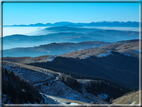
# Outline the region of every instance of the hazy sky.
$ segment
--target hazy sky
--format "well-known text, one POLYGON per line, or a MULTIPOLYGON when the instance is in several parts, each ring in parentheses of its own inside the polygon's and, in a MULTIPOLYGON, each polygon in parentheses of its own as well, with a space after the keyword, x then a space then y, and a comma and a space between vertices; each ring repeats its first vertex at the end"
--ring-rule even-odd
POLYGON ((3 3, 3 23, 4 25, 21 24, 25 24, 44 23, 53 23, 61 21, 66 21, 78 23, 76 22, 84 22, 84 23, 100 21, 139 21, 139 3, 3 3))

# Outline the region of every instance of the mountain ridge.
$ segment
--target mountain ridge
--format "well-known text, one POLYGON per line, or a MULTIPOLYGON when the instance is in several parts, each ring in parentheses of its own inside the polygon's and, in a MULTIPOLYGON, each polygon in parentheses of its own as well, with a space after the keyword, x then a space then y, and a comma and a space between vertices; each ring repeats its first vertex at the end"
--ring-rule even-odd
POLYGON ((20 53, 25 51, 27 52, 26 56, 30 56, 34 57, 32 56, 36 57, 34 56, 50 55, 59 55, 65 53, 71 52, 72 51, 85 49, 98 47, 105 46, 110 44, 112 44, 108 42, 96 41, 85 41, 87 42, 72 43, 68 42, 64 43, 53 43, 42 45, 31 47, 23 48, 25 47, 19 48, 15 48, 4 50, 3 49, 3 54, 4 56, 2 57, 10 56, 8 57, 13 56, 17 56, 17 57, 21 56, 25 56, 23 53, 20 53))
POLYGON ((134 22, 136 21, 133 22, 129 21, 125 22, 119 21, 105 21, 97 22, 83 23, 77 23, 69 22, 65 22, 61 21, 63 22, 48 23, 44 24, 42 23, 38 23, 26 25, 23 24, 19 25, 4 25, 4 27, 8 27, 12 26, 10 27, 14 26, 12 27, 21 26, 26 26, 24 27, 29 26, 58 26, 62 25, 75 26, 80 26, 78 27, 83 26, 112 26, 110 27, 114 26, 112 27, 116 26, 129 27, 139 27, 139 22, 134 22))

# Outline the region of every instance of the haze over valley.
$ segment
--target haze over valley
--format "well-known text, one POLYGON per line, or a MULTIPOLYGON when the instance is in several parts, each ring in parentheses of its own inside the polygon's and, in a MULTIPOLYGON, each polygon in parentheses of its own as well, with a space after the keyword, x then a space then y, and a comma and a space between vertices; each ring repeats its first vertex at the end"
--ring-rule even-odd
MULTIPOLYGON (((46 29, 45 27, 37 28, 33 27, 33 31, 34 32, 29 32, 29 34, 22 32, 19 34, 14 33, 14 35, 11 31, 11 35, 4 35, 3 40, 3 50, 8 49, 22 47, 32 47, 36 46, 49 44, 54 42, 57 43, 64 43, 66 42, 75 43, 89 41, 95 41, 112 42, 110 43, 115 42, 123 40, 135 39, 139 39, 139 34, 138 29, 136 30, 132 30, 137 28, 135 27, 136 28, 127 27, 127 29, 123 26, 116 27, 115 29, 111 29, 114 27, 108 27, 108 29, 107 29, 102 26, 98 28, 96 27, 90 27, 88 24, 88 27, 80 27, 73 25, 75 26, 67 26, 69 25, 65 23, 67 22, 63 22, 57 26, 48 26, 46 29), (31 37, 30 33, 33 35, 31 37), (126 29, 127 30, 122 30, 122 29, 126 29)), ((14 32, 20 32, 20 29, 24 30, 24 29, 28 30, 27 29, 26 27, 11 27, 12 29, 16 29, 18 30, 14 32)), ((8 32, 8 30, 3 32, 6 33, 4 32, 8 32)), ((119 23, 121 22, 116 22, 119 23)), ((102 23, 103 25, 103 22, 102 23)), ((31 28, 30 29, 31 31, 31 28)))

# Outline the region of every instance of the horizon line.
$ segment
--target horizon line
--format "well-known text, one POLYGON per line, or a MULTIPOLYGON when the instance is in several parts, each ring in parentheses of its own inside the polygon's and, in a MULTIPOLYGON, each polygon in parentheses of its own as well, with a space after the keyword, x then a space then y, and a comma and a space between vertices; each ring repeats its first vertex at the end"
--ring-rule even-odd
POLYGON ((50 23, 51 22, 43 23, 39 23, 41 22, 36 23, 32 24, 34 23, 28 24, 8 24, 10 25, 6 24, 2 26, 12 26, 17 25, 15 26, 22 25, 26 25, 26 26, 30 25, 34 24, 32 25, 39 24, 44 24, 42 25, 51 24, 55 24, 61 22, 75 23, 79 23, 77 24, 82 23, 88 24, 86 23, 91 23, 104 22, 111 22, 109 23, 114 22, 121 22, 121 23, 125 22, 123 23, 132 22, 141 23, 138 21, 100 21, 86 22, 77 22, 63 21, 56 21, 58 22, 50 23))

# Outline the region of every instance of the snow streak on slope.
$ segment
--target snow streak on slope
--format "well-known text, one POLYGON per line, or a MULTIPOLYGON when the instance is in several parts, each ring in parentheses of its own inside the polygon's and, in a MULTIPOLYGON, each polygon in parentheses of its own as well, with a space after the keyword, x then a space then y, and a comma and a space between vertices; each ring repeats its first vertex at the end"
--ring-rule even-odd
POLYGON ((140 50, 134 50, 132 51, 138 54, 140 53, 140 50))
POLYGON ((119 53, 122 54, 126 56, 132 56, 130 54, 126 53, 119 53))
POLYGON ((56 96, 58 97, 67 99, 80 101, 89 103, 92 102, 107 103, 103 101, 97 97, 91 94, 84 91, 83 93, 80 93, 74 90, 67 86, 63 83, 59 81, 53 81, 53 82, 48 84, 48 86, 45 84, 41 84, 40 92, 41 90, 41 92, 46 94, 49 95, 56 96))
POLYGON ((107 53, 104 53, 97 56, 98 57, 105 57, 111 54, 111 51, 107 51, 107 53))
POLYGON ((49 56, 47 59, 47 61, 51 61, 49 62, 53 61, 56 57, 57 56, 49 56))
MULTIPOLYGON (((58 76, 62 75, 60 73, 56 73, 56 75, 55 75, 50 72, 46 72, 49 70, 45 71, 42 68, 41 72, 35 71, 37 70, 29 69, 24 67, 19 65, 19 66, 14 63, 9 63, 11 62, 4 61, 3 66, 5 68, 18 74, 26 80, 29 80, 29 82, 35 85, 43 95, 42 95, 45 100, 44 102, 46 103, 53 104, 67 104, 68 99, 69 100, 74 100, 74 101, 69 103, 68 104, 73 105, 71 104, 76 105, 77 103, 75 101, 79 101, 89 103, 93 102, 101 104, 106 104, 108 103, 91 94, 86 91, 85 87, 82 87, 82 93, 79 92, 65 85, 63 82, 59 81, 58 80, 58 76), (45 95, 53 96, 60 97, 58 98, 53 98, 45 96, 45 95), (61 100, 58 99, 61 98, 65 100, 67 100, 65 101, 61 100)), ((27 66, 26 64, 25 66, 27 66)), ((30 67, 32 67, 31 65, 30 67)))
POLYGON ((26 80, 27 80, 31 83, 34 83, 42 81, 49 80, 55 77, 54 76, 54 75, 50 73, 45 71, 43 72, 39 72, 29 69, 16 65, 9 63, 4 62, 3 64, 3 68, 7 68, 5 69, 12 71, 16 73, 22 77, 26 80))
POLYGON ((91 57, 89 55, 84 57, 81 59, 85 59, 91 57))

